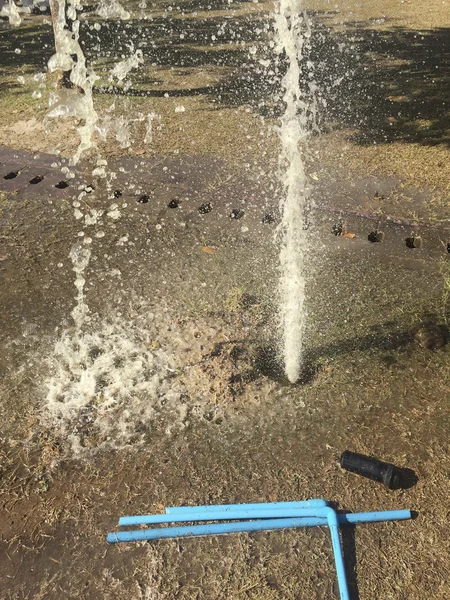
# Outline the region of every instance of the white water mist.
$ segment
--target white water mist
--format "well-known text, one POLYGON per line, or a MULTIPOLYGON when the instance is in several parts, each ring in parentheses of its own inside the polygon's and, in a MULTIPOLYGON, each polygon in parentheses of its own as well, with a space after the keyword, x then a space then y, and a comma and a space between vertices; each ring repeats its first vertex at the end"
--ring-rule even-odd
POLYGON ((301 370, 305 321, 305 259, 307 247, 307 235, 306 212, 308 203, 307 182, 304 163, 304 144, 308 134, 309 126, 308 120, 309 108, 306 96, 302 91, 300 83, 308 80, 304 56, 311 34, 306 14, 302 10, 302 0, 280 0, 275 17, 276 47, 278 54, 284 55, 287 63, 287 69, 282 81, 285 110, 279 129, 281 148, 280 164, 283 173, 282 178, 284 193, 281 203, 282 221, 281 226, 280 273, 279 293, 280 297, 280 317, 283 336, 283 348, 286 374, 290 382, 294 383, 299 378, 301 370))

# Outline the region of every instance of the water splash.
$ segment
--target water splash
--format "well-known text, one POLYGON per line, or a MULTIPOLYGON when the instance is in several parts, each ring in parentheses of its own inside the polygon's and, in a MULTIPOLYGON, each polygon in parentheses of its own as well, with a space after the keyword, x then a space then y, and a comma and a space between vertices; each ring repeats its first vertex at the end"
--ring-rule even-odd
POLYGON ((103 319, 91 314, 85 299, 85 271, 91 259, 91 248, 84 241, 75 244, 69 252, 75 273, 76 303, 71 313, 75 325, 62 331, 46 361, 46 365, 50 373, 46 380, 47 392, 45 407, 42 417, 43 423, 67 439, 72 452, 80 452, 86 446, 104 447, 111 443, 116 446, 140 443, 144 438, 143 431, 148 429, 156 414, 160 397, 164 397, 164 401, 174 405, 179 396, 173 392, 169 377, 173 370, 169 367, 170 359, 155 340, 158 333, 153 313, 145 313, 145 324, 132 318, 126 319, 120 314, 103 319))
MULTIPOLYGON (((87 66, 86 58, 80 44, 80 21, 77 14, 84 8, 79 0, 52 0, 52 9, 56 52, 47 63, 49 72, 59 71, 64 74, 59 84, 49 97, 49 110, 45 120, 60 118, 71 118, 82 122, 77 128, 80 140, 77 150, 69 163, 73 165, 77 164, 84 152, 95 146, 97 137, 104 141, 111 133, 119 143, 121 148, 129 148, 132 144, 131 128, 132 123, 143 121, 146 117, 139 113, 134 117, 114 117, 115 103, 102 115, 98 114, 94 106, 93 87, 98 78, 93 68, 87 66)), ((133 42, 128 45, 131 55, 116 63, 110 71, 109 76, 110 83, 116 81, 126 91, 131 87, 131 83, 127 78, 131 71, 140 67, 144 62, 143 50, 135 49, 133 42)), ((96 12, 105 18, 119 18, 123 20, 130 18, 130 14, 124 10, 118 2, 105 0, 98 5, 96 12)))
POLYGON ((105 19, 116 18, 123 20, 128 20, 131 18, 131 14, 123 8, 121 4, 116 0, 100 0, 100 1, 95 11, 97 15, 98 15, 105 19))
MULTIPOLYGON (((115 64, 110 74, 109 81, 113 82, 115 78, 119 84, 122 84, 128 75, 131 70, 136 69, 144 62, 142 50, 138 50, 134 51, 134 47, 131 42, 130 49, 132 53, 131 56, 115 64)), ((125 83, 125 90, 129 89, 131 83, 125 83)))
POLYGON ((83 124, 77 127, 77 131, 80 137, 80 143, 71 163, 76 164, 83 153, 94 145, 93 139, 98 119, 98 115, 94 107, 93 98, 93 86, 97 78, 94 70, 87 68, 85 56, 79 42, 80 28, 77 12, 82 10, 82 3, 78 0, 55 0, 52 10, 57 12, 53 16, 56 53, 49 59, 48 68, 50 72, 59 71, 70 72, 70 82, 75 86, 71 89, 61 89, 52 94, 50 101, 50 110, 46 118, 64 117, 71 116, 82 120, 83 124))
POLYGON ((282 222, 280 228, 282 239, 280 253, 280 277, 279 292, 281 301, 280 316, 283 335, 283 349, 286 374, 290 382, 295 383, 300 376, 302 361, 303 342, 305 325, 305 261, 307 246, 307 223, 306 214, 309 203, 304 161, 304 143, 308 135, 311 110, 307 101, 308 93, 301 90, 301 82, 308 82, 308 74, 305 62, 305 53, 311 34, 306 13, 302 13, 302 0, 280 0, 275 17, 276 47, 278 53, 285 56, 287 63, 287 69, 282 81, 285 110, 279 129, 281 148, 280 164, 283 171, 284 196, 281 201, 282 222))
POLYGON ((147 120, 144 142, 146 144, 151 144, 153 140, 153 121, 156 121, 155 120, 160 123, 161 119, 160 116, 155 113, 149 113, 146 118, 147 120))
POLYGON ((84 272, 89 263, 91 255, 91 251, 89 247, 81 243, 77 243, 71 248, 70 255, 73 265, 73 269, 76 275, 75 282, 75 286, 78 292, 76 298, 76 305, 71 314, 74 321, 77 334, 81 332, 82 327, 86 320, 87 315, 89 311, 88 307, 85 302, 84 295, 84 289, 85 283, 84 272))
POLYGON ((14 27, 19 27, 22 21, 21 13, 29 14, 31 12, 29 7, 20 7, 15 4, 14 0, 8 0, 10 1, 3 5, 0 11, 0 16, 6 16, 9 20, 9 24, 14 27))

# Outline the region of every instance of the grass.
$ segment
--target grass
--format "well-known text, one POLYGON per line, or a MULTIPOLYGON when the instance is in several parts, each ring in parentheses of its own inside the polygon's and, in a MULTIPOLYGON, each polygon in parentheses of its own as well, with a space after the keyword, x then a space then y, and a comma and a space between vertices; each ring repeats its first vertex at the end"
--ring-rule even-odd
MULTIPOLYGON (((309 286, 310 361, 319 367, 305 385, 288 386, 269 369, 246 378, 232 400, 226 393, 229 375, 245 376, 255 361, 255 348, 277 337, 273 326, 275 274, 266 264, 274 252, 270 235, 251 237, 244 243, 237 232, 200 225, 184 230, 174 221, 148 243, 146 224, 160 218, 159 213, 132 210, 110 230, 88 279, 90 300, 96 311, 118 287, 108 279, 107 253, 120 266, 127 307, 132 291, 171 305, 174 337, 178 320, 185 323, 185 367, 173 373, 173 382, 185 378, 188 412, 179 429, 173 428, 174 415, 162 413, 148 431, 145 446, 104 452, 92 451, 83 458, 67 457, 65 441, 40 424, 38 406, 43 383, 30 361, 44 355, 42 340, 55 338, 55 328, 67 317, 74 293, 72 274, 54 272, 50 264, 67 261, 68 246, 80 227, 68 217, 69 200, 49 205, 40 197, 19 198, 3 195, 12 262, 1 295, 6 335, 17 342, 2 360, 2 424, 0 493, 5 516, 0 525, 1 545, 0 578, 5 599, 58 597, 226 600, 330 599, 337 597, 329 534, 318 530, 107 547, 104 539, 122 513, 155 512, 168 505, 279 500, 320 496, 335 500, 345 509, 414 508, 420 517, 411 523, 361 527, 346 536, 346 557, 353 595, 369 600, 375 598, 448 599, 447 554, 448 441, 449 349, 429 353, 401 335, 422 318, 447 319, 450 279, 448 264, 358 249, 332 253, 331 246, 317 252, 318 266, 309 286), (336 460, 346 447, 415 469, 420 479, 415 489, 393 492, 340 470, 336 460), (125 230, 136 238, 126 253, 113 244, 125 230), (19 337, 24 323, 36 325, 34 339, 19 337), (212 257, 201 252, 201 244, 216 244, 220 251, 212 257), (226 352, 213 356, 215 347, 231 340, 226 352), (16 370, 21 363, 27 366, 22 380, 16 370)), ((318 15, 325 48, 360 34, 361 70, 354 79, 365 90, 373 80, 374 101, 351 88, 347 109, 337 97, 332 108, 342 121, 328 121, 323 136, 312 141, 321 163, 349 178, 396 175, 414 186, 434 188, 418 217, 441 222, 447 218, 448 158, 444 116, 414 115, 415 102, 429 93, 422 68, 429 74, 433 31, 410 45, 411 37, 441 16, 440 28, 449 27, 438 3, 338 2, 341 13, 318 15), (408 113, 387 144, 379 138, 387 132, 382 122, 390 102, 408 113), (381 12, 388 12, 392 20, 376 24, 381 12), (354 116, 377 117, 361 125, 354 116)), ((246 45, 236 58, 236 46, 217 45, 213 54, 203 41, 225 16, 264 15, 268 6, 239 2, 235 12, 217 1, 210 10, 197 4, 191 28, 204 27, 193 40, 135 78, 136 90, 180 92, 170 98, 95 95, 100 112, 116 101, 116 115, 156 112, 163 117, 150 148, 143 144, 143 123, 135 123, 132 155, 216 155, 224 158, 204 195, 221 206, 237 188, 236 199, 243 198, 236 173, 276 172, 277 136, 266 128, 276 121, 276 110, 264 122, 257 104, 267 96, 240 92, 248 56, 246 45), (177 62, 184 52, 191 62, 183 67, 177 62), (227 85, 221 100, 217 85, 227 85), (174 113, 181 103, 187 111, 174 113), (226 189, 225 200, 216 195, 226 189)), ((9 61, 0 71, 0 106, 7 117, 1 128, 0 139, 11 146, 45 150, 67 136, 67 125, 52 124, 53 137, 44 140, 42 127, 26 137, 10 129, 15 122, 44 118, 46 90, 41 101, 32 98, 34 72, 43 68, 49 26, 37 21, 12 33, 0 32, 0 49, 9 61), (11 87, 17 74, 25 74, 26 87, 11 87), (20 42, 27 51, 17 56, 12 49, 20 42)), ((394 213, 406 217, 418 209, 400 197, 394 213)), ((246 44, 252 43, 253 20, 242 25, 246 44)), ((99 148, 106 155, 126 154, 108 143, 99 148)), ((63 140, 60 148, 69 155, 77 140, 63 140)), ((330 2, 307 4, 330 12, 330 2)), ((89 200, 96 206, 106 201, 106 195, 89 200)), ((446 82, 443 74, 438 89, 443 98, 446 82)), ((201 202, 195 195, 191 211, 201 202)), ((164 343, 162 325, 157 342, 164 343)), ((159 51, 168 45, 162 36, 159 51)), ((192 2, 180 5, 192 11, 192 2)), ((181 210, 190 210, 186 199, 181 210)))
POLYGON ((449 321, 450 305, 450 266, 448 260, 443 259, 439 264, 442 281, 443 288, 442 293, 442 315, 444 322, 448 325, 449 321))
POLYGON ((425 3, 415 2, 397 2, 397 0, 381 0, 377 2, 361 2, 357 0, 336 0, 331 3, 326 0, 305 0, 305 7, 311 10, 322 11, 327 14, 330 22, 337 26, 349 23, 365 23, 373 29, 383 29, 401 26, 417 30, 450 26, 450 19, 447 0, 430 0, 425 3))

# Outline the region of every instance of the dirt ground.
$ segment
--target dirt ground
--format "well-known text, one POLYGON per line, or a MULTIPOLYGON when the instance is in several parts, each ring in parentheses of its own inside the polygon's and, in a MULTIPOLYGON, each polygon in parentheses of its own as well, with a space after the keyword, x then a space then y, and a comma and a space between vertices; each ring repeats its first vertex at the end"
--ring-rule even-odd
POLYGON ((44 70, 52 51, 51 26, 46 15, 31 15, 15 30, 3 23, 0 33, 0 270, 1 274, 0 439, 0 597, 7 599, 211 599, 220 600, 331 599, 339 597, 328 530, 324 528, 107 546, 106 537, 122 515, 158 512, 172 505, 276 501, 322 497, 351 512, 408 508, 417 514, 413 521, 348 527, 341 534, 352 600, 448 598, 449 397, 450 391, 449 345, 433 351, 414 342, 410 328, 424 320, 446 327, 450 318, 449 215, 449 55, 450 7, 447 2, 305 2, 312 25, 311 57, 317 89, 320 135, 312 133, 307 166, 315 205, 311 215, 306 354, 301 382, 289 386, 282 373, 277 322, 277 225, 279 221, 278 140, 275 128, 283 108, 279 96, 282 67, 276 72, 267 38, 273 7, 270 3, 184 1, 175 7, 160 1, 144 9, 135 2, 125 3, 133 18, 92 27, 98 20, 90 12, 82 27, 84 50, 100 76, 93 93, 98 114, 130 119, 131 146, 124 148, 110 136, 96 145, 75 167, 68 164, 78 145, 75 121, 46 119, 48 96, 56 79, 44 70), (345 448, 371 455, 413 470, 418 478, 414 486, 393 491, 342 470, 337 461, 345 448), (88 317, 81 330, 75 332, 71 316, 77 292, 70 252, 78 244, 92 252, 84 274, 88 317), (107 90, 111 63, 130 54, 130 41, 143 44, 144 65, 130 76, 131 88, 107 90), (154 114, 151 143, 145 143, 147 114, 154 114))

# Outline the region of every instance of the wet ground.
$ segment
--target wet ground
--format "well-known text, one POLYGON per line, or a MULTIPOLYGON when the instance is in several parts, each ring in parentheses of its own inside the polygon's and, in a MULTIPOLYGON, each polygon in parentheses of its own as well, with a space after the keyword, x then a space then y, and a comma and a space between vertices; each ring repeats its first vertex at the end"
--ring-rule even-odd
MULTIPOLYGON (((65 127, 55 124, 54 137, 40 138, 40 115, 32 99, 17 95, 18 117, 9 115, 0 150, 2 355, 1 360, 1 499, 2 505, 0 578, 3 598, 281 599, 338 598, 328 531, 292 531, 107 547, 104 536, 116 527, 119 515, 158 512, 169 505, 325 498, 350 511, 408 508, 419 514, 412 522, 360 526, 345 533, 343 542, 353 598, 447 599, 449 456, 448 440, 450 383, 449 346, 433 351, 417 345, 409 330, 423 319, 446 325, 449 313, 448 186, 435 184, 438 170, 428 166, 449 156, 443 115, 432 147, 422 137, 380 144, 378 154, 345 130, 333 130, 318 141, 310 166, 316 210, 311 214, 307 357, 301 383, 291 386, 285 381, 280 363, 276 322, 278 190, 275 180, 277 145, 248 96, 228 95, 223 105, 212 107, 217 88, 182 98, 186 113, 173 113, 181 98, 154 97, 165 124, 149 150, 136 141, 131 152, 110 147, 106 178, 93 174, 97 155, 72 168, 74 178, 61 170, 77 141, 71 138, 58 158, 48 152, 65 127), (74 333, 70 316, 76 292, 69 253, 74 243, 91 237, 92 258, 85 272, 91 331, 107 346, 108 335, 118 342, 115 356, 136 365, 143 356, 159 371, 130 384, 131 393, 106 409, 102 393, 61 418, 48 401, 48 382, 58 375, 72 376, 66 355, 54 346, 74 333), (414 469, 419 481, 410 489, 393 491, 340 470, 337 460, 345 448, 365 453, 414 469), (34 138, 16 134, 31 119, 36 119, 34 138), (400 169, 394 159, 399 149, 409 157, 400 169), (136 352, 130 355, 123 339, 135 344, 136 352)), ((102 349, 91 346, 87 368, 97 372, 102 349)), ((416 21, 404 21, 405 36, 420 22, 430 31, 434 24, 415 16, 416 21)), ((358 29, 373 37, 372 15, 364 14, 358 29)), ((216 6, 220 18, 230 16, 228 7, 216 6)), ((380 133, 371 120, 364 135, 380 133)), ((160 73, 165 91, 171 89, 169 78, 160 73)), ((241 4, 242 13, 253 12, 253 5, 241 4)), ((236 72, 247 72, 240 61, 236 72)))

